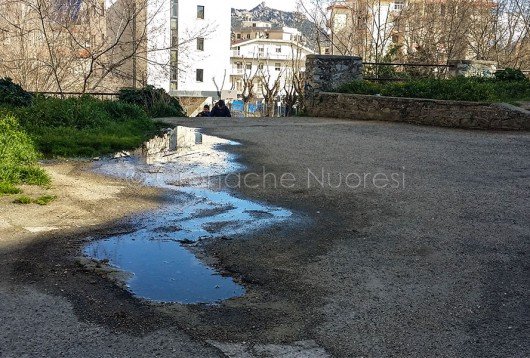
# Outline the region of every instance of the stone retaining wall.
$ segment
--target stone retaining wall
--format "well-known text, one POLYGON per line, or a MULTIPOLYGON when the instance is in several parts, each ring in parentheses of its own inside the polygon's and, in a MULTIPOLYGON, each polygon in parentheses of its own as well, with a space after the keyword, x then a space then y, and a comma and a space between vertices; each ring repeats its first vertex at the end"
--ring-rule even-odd
POLYGON ((315 93, 317 92, 330 91, 346 83, 362 79, 362 58, 353 56, 318 55, 308 55, 306 58, 306 68, 305 72, 306 76, 306 92, 315 93))
POLYGON ((506 104, 490 104, 475 102, 451 101, 375 96, 321 92, 307 98, 307 111, 309 116, 349 119, 356 120, 374 120, 412 123, 416 124, 462 128, 509 130, 530 130, 530 112, 521 108, 506 104))

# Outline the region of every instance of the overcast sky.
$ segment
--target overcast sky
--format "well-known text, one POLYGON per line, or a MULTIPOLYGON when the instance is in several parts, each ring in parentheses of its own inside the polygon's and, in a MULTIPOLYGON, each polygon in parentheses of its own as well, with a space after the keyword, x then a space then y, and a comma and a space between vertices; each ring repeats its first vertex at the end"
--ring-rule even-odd
MULTIPOLYGON (((294 11, 296 8, 296 0, 265 0, 265 2, 268 7, 282 10, 287 11, 294 11)), ((239 9, 251 9, 253 8, 262 2, 262 0, 230 0, 232 4, 232 7, 239 9)))

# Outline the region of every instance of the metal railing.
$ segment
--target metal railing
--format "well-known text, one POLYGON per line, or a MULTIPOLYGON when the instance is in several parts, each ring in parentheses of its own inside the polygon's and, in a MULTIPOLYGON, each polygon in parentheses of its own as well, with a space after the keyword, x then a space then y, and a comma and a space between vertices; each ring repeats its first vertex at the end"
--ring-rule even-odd
POLYGON ((387 81, 402 81, 414 78, 446 78, 449 73, 449 69, 453 66, 446 64, 435 64, 413 63, 400 63, 378 62, 363 62, 363 78, 367 80, 384 82, 387 81))
POLYGON ((114 92, 74 92, 66 91, 62 92, 56 91, 35 91, 33 92, 29 92, 35 95, 42 95, 46 97, 63 98, 75 98, 80 97, 86 95, 92 96, 104 100, 117 100, 119 95, 118 93, 114 92))
POLYGON ((242 52, 238 50, 231 50, 231 57, 237 57, 242 58, 250 60, 256 59, 271 60, 289 60, 294 58, 294 54, 289 54, 274 52, 259 52, 261 51, 255 52, 242 52))

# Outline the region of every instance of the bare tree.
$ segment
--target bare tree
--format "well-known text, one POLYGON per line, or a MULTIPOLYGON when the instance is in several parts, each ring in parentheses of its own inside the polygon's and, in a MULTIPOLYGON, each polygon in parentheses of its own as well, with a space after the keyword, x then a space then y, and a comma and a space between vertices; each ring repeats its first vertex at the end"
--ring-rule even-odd
POLYGON ((177 38, 162 46, 148 47, 148 37, 164 36, 165 23, 156 20, 161 12, 166 11, 163 0, 117 0, 110 2, 103 0, 64 1, 44 0, 0 0, 0 43, 8 44, 0 62, 0 72, 11 77, 29 90, 50 91, 77 91, 82 92, 108 90, 147 84, 147 65, 159 67, 168 77, 172 66, 180 66, 179 70, 183 70, 187 63, 193 63, 194 59, 187 59, 187 48, 199 37, 206 37, 216 29, 211 24, 191 29, 183 29, 177 38), (154 61, 149 54, 168 50, 180 53, 178 61, 154 61))
POLYGON ((257 80, 261 85, 262 93, 265 104, 265 116, 270 117, 274 115, 274 108, 276 100, 281 89, 281 83, 282 77, 286 69, 281 67, 279 71, 275 70, 272 74, 270 70, 271 66, 268 65, 268 60, 267 63, 262 63, 262 65, 258 67, 257 76, 257 80))
POLYGON ((500 66, 530 67, 530 2, 523 0, 446 0, 439 1, 421 0, 396 2, 392 5, 388 2, 380 0, 346 0, 342 1, 324 0, 298 0, 298 9, 314 22, 316 28, 315 33, 322 42, 329 42, 332 54, 358 55, 367 61, 380 61, 388 58, 389 52, 393 53, 395 57, 408 62, 443 63, 452 59, 467 59, 496 60, 500 66), (325 26, 326 31, 320 31, 325 26))

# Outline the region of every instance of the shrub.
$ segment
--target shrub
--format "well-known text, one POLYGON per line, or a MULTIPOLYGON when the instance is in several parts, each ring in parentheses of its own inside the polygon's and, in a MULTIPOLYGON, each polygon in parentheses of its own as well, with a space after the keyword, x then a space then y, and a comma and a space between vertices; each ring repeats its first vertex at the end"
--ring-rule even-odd
POLYGON ((506 68, 506 69, 498 71, 495 74, 495 78, 502 81, 528 81, 528 79, 521 70, 517 69, 510 68, 506 68))
POLYGON ((355 81, 342 86, 336 92, 374 95, 372 94, 380 94, 384 96, 437 99, 444 100, 478 101, 487 102, 503 102, 514 103, 517 101, 526 101, 530 100, 530 81, 508 81, 486 78, 473 78, 458 77, 450 79, 420 79, 401 82, 379 83, 375 83, 367 81, 355 81))
POLYGON ((32 100, 32 95, 24 90, 22 88, 20 85, 13 83, 11 78, 5 77, 7 78, 0 78, 0 104, 14 106, 27 106, 31 104, 32 100))
POLYGON ((186 116, 184 111, 178 100, 174 97, 170 96, 164 89, 158 89, 152 86, 147 86, 140 89, 126 88, 119 90, 119 101, 127 103, 135 104, 142 107, 151 117, 184 117, 186 116))
POLYGON ((344 85, 339 88, 337 92, 351 93, 371 95, 380 94, 382 91, 382 87, 378 83, 362 80, 364 81, 354 81, 344 85))
POLYGON ((37 166, 38 153, 35 148, 33 142, 27 134, 23 131, 15 117, 9 114, 0 114, 0 182, 11 184, 17 184, 22 183, 43 185, 48 184, 50 180, 46 173, 41 168, 37 166))

